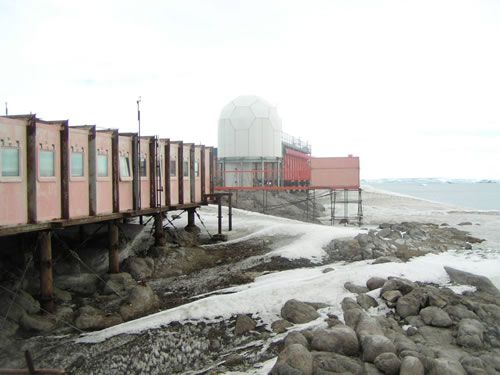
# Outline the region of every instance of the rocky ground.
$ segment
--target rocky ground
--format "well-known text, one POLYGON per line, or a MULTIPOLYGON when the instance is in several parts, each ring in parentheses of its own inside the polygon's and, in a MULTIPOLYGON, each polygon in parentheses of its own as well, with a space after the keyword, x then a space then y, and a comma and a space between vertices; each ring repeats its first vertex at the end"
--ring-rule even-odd
MULTIPOLYGON (((500 292, 488 279, 454 269, 446 269, 452 281, 473 285, 477 288, 476 292, 458 294, 449 289, 417 283, 401 278, 386 279, 377 277, 370 278, 365 286, 345 285, 346 289, 357 293, 356 299, 346 297, 342 302, 343 320, 332 314, 325 322, 328 327, 316 329, 294 330, 285 337, 276 363, 270 374, 329 374, 340 373, 363 374, 498 374, 500 370, 500 292), (387 306, 386 315, 373 315, 373 311, 380 303, 387 306)), ((281 315, 287 322, 304 323, 317 319, 319 315, 313 304, 290 299, 282 308, 281 315)))
MULTIPOLYGON (((55 278, 57 310, 55 314, 43 314, 37 299, 36 269, 32 269, 23 284, 16 280, 20 273, 3 276, 0 297, 0 315, 7 318, 0 321, 0 367, 24 367, 23 350, 30 350, 38 367, 61 367, 74 374, 147 373, 154 374, 177 373, 266 373, 270 370, 273 374, 388 373, 416 374, 421 373, 494 374, 500 372, 500 330, 500 299, 497 288, 484 278, 448 268, 450 279, 457 284, 473 285, 476 289, 455 290, 399 278, 371 277, 365 285, 357 285, 353 280, 344 284, 345 293, 352 293, 339 306, 291 299, 282 306, 280 319, 271 322, 253 311, 208 319, 178 319, 131 334, 112 335, 104 340, 79 340, 80 334, 114 326, 159 311, 181 307, 193 301, 234 292, 230 286, 251 284, 257 277, 279 271, 320 267, 324 273, 332 272, 336 264, 370 260, 373 264, 403 262, 422 255, 442 253, 448 250, 470 251, 483 241, 466 232, 443 224, 405 222, 386 224, 359 230, 358 236, 334 240, 325 246, 322 261, 269 255, 276 249, 294 243, 298 238, 292 234, 279 237, 270 233, 226 243, 211 243, 207 237, 197 239, 184 231, 170 232, 168 245, 156 247, 146 241, 121 263, 121 273, 109 276, 104 272, 73 272, 75 263, 59 261, 55 278), (7 291, 21 287, 16 297, 7 291)), ((80 254, 94 264, 99 263, 87 254, 80 254)), ((463 223, 459 228, 468 229, 470 223, 463 223)), ((199 308, 210 309, 210 304, 201 304, 199 308)), ((203 311, 198 311, 196 316, 204 316, 203 311)))

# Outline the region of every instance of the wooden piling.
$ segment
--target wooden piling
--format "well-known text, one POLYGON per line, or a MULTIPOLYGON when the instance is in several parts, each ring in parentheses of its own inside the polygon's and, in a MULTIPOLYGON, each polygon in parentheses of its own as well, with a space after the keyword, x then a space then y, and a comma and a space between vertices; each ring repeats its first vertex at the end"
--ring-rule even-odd
POLYGON ((228 197, 228 231, 232 231, 232 194, 229 194, 228 197))
POLYGON ((218 235, 222 235, 222 207, 221 196, 219 195, 217 196, 218 214, 218 235))
POLYGON ((42 308, 49 313, 54 313, 53 284, 52 253, 51 240, 51 231, 43 231, 39 233, 38 241, 40 248, 40 296, 42 308))
POLYGON ((165 245, 166 241, 165 235, 163 227, 163 218, 161 214, 155 214, 154 217, 154 232, 155 246, 161 246, 165 245))

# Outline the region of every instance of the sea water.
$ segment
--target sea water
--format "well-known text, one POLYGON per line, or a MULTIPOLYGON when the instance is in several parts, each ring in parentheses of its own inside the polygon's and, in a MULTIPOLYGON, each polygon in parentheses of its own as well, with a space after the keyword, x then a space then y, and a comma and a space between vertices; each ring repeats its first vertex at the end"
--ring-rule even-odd
POLYGON ((442 181, 390 180, 382 180, 372 181, 368 180, 364 183, 377 189, 388 191, 455 206, 462 208, 476 210, 487 210, 500 211, 500 182, 464 182, 442 181))

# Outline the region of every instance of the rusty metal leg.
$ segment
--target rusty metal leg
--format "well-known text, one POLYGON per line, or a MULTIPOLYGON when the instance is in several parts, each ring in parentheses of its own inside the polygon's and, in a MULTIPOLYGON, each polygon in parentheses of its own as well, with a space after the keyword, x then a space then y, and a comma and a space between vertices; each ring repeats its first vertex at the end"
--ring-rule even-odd
POLYGON ((228 231, 232 231, 232 194, 229 194, 228 197, 228 231))
POLYGON ((45 311, 52 313, 54 312, 53 287, 53 279, 52 258, 51 235, 51 231, 44 231, 39 233, 40 257, 40 296, 42 307, 45 311))
POLYGON ((222 233, 222 210, 221 197, 219 196, 217 196, 218 212, 218 235, 221 235, 222 233))
POLYGON ((108 225, 109 245, 108 243, 109 249, 109 273, 119 273, 119 233, 117 223, 116 221, 110 221, 108 225))
POLYGON ((165 245, 166 241, 165 235, 163 227, 163 218, 161 214, 155 214, 154 217, 154 230, 155 246, 161 246, 165 245))
POLYGON ((195 225, 195 220, 196 208, 189 208, 191 209, 187 209, 188 219, 188 223, 186 227, 184 229, 188 232, 196 234, 200 233, 201 231, 199 227, 195 225))

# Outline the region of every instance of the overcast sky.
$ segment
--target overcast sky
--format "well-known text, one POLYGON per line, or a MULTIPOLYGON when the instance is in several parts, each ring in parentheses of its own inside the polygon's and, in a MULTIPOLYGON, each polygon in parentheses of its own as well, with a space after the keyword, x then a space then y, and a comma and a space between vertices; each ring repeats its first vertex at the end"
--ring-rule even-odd
POLYGON ((95 124, 101 127, 116 127, 123 131, 136 131, 136 99, 142 95, 142 133, 216 146, 218 117, 223 106, 237 95, 255 94, 276 105, 286 132, 309 140, 315 156, 343 156, 351 153, 361 157, 362 178, 407 177, 487 178, 500 179, 500 1, 426 1, 246 0, 111 1, 23 0, 0 0, 0 103, 9 102, 9 114, 35 113, 42 119, 70 119, 70 125, 95 124))

